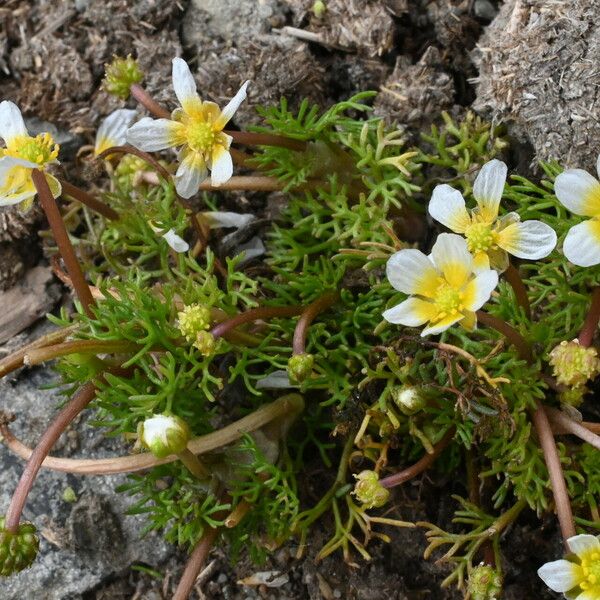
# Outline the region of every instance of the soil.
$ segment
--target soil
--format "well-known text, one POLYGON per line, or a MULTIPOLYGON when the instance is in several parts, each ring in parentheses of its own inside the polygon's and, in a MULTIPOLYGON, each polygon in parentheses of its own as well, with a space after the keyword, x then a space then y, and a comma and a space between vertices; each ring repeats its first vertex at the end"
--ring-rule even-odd
MULTIPOLYGON (((102 117, 124 104, 100 91, 103 66, 113 54, 137 56, 147 76, 144 85, 156 99, 171 106, 170 59, 180 54, 193 66, 202 95, 223 104, 247 78, 252 81, 248 100, 235 117, 239 128, 258 121, 253 105, 274 103, 285 95, 293 108, 305 97, 324 106, 366 89, 379 90, 374 111, 415 135, 446 110, 459 114, 471 106, 488 118, 502 118, 522 149, 521 164, 533 165, 535 159, 560 158, 570 166, 591 167, 600 149, 600 127, 598 118, 600 25, 593 18, 595 0, 575 0, 562 6, 553 0, 326 0, 326 13, 315 16, 310 0, 5 0, 0 8, 0 98, 14 100, 28 117, 31 129, 54 125, 62 147, 62 169, 77 180, 76 150, 90 141, 102 117)), ((0 582, 0 597, 10 600, 27 597, 65 600, 150 599, 170 598, 186 557, 152 539, 141 544, 134 537, 139 527, 120 515, 124 503, 111 504, 109 485, 84 484, 72 508, 57 500, 67 483, 65 476, 48 477, 48 485, 38 485, 32 504, 35 511, 51 521, 44 544, 54 557, 10 580, 0 582)), ((225 548, 215 549, 195 591, 196 598, 297 600, 343 598, 358 600, 403 600, 461 598, 461 593, 439 589, 447 568, 422 558, 425 543, 422 531, 391 529, 391 544, 370 543, 371 560, 352 568, 338 554, 316 564, 314 557, 328 534, 327 524, 316 530, 307 555, 299 561, 292 546, 281 548, 260 568, 244 557, 231 565, 225 548), (289 583, 277 588, 240 586, 236 582, 254 572, 274 569, 289 574, 289 583)), ((537 578, 536 569, 562 552, 554 518, 543 521, 525 511, 503 540, 506 581, 505 598, 512 600, 555 598, 537 578)), ((12 288, 43 258, 38 233, 42 221, 36 208, 24 215, 12 209, 0 211, 0 290, 12 288)), ((406 520, 428 520, 448 527, 454 506, 451 493, 465 494, 457 478, 443 479, 432 472, 397 491, 389 516, 406 520)), ((43 391, 35 395, 34 384, 45 383, 49 375, 40 369, 19 374, 0 388, 11 393, 15 412, 43 406, 36 415, 40 428, 53 406, 43 391)), ((2 489, 12 489, 19 466, 1 447, 2 489)), ((228 209, 255 207, 264 211, 265 200, 238 196, 228 198, 228 209)), ((107 449, 91 434, 84 434, 80 446, 107 449)), ((24 331, 4 348, 18 347, 37 332, 24 331)), ((61 302, 59 293, 47 291, 49 309, 61 302)))

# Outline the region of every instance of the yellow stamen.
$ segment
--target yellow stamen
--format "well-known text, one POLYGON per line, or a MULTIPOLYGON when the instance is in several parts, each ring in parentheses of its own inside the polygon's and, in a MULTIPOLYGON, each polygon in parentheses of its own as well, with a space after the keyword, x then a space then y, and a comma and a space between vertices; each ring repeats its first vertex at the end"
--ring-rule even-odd
POLYGON ((9 156, 29 161, 41 166, 54 162, 58 158, 59 146, 55 142, 49 133, 43 133, 34 137, 23 135, 13 137, 10 141, 3 153, 4 156, 9 156))

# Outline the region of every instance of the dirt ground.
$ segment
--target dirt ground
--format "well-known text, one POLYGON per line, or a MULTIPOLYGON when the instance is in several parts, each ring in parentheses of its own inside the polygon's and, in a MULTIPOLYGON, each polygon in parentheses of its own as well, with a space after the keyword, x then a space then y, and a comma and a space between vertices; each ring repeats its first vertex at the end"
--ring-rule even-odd
MULTIPOLYGON (((444 110, 459 114, 471 106, 486 116, 506 121, 520 151, 513 159, 526 169, 538 158, 563 158, 567 163, 587 168, 595 162, 600 141, 598 120, 599 70, 588 65, 600 46, 599 26, 592 21, 594 0, 569 3, 569 15, 554 0, 325 0, 325 14, 314 15, 311 0, 4 0, 0 7, 0 98, 18 102, 33 130, 51 123, 62 146, 62 169, 77 181, 76 149, 91 141, 101 118, 123 104, 99 90, 104 65, 113 54, 137 56, 147 75, 144 85, 160 102, 173 103, 170 81, 171 58, 180 54, 193 66, 202 95, 220 103, 232 96, 244 80, 251 79, 249 98, 235 118, 240 127, 257 121, 252 105, 275 102, 285 95, 294 107, 305 97, 324 106, 367 88, 381 91, 374 103, 376 113, 407 128, 408 135, 416 135, 444 110)), ((392 544, 371 544, 372 562, 350 568, 337 554, 318 564, 313 563, 323 531, 316 533, 306 559, 295 560, 293 546, 280 549, 267 564, 258 568, 245 557, 231 566, 225 548, 216 549, 197 589, 197 598, 246 600, 252 598, 303 600, 346 598, 356 600, 430 600, 463 597, 455 592, 438 590, 446 568, 423 560, 424 536, 419 531, 391 530, 392 544), (291 582, 280 588, 244 588, 235 582, 259 569, 287 571, 291 582)), ((183 555, 171 551, 126 565, 118 555, 86 589, 64 586, 64 574, 29 580, 30 597, 91 600, 126 598, 168 599, 184 562, 183 555), (148 573, 148 568, 162 574, 162 580, 148 573)), ((504 540, 506 584, 505 599, 518 600, 553 598, 537 578, 536 567, 560 554, 560 544, 553 518, 541 525, 535 515, 525 512, 504 540)), ((42 258, 38 235, 40 216, 35 210, 25 216, 8 209, 0 213, 0 291, 19 283, 42 258)), ((408 520, 428 520, 447 525, 453 509, 452 493, 465 494, 455 480, 443 480, 429 473, 397 493, 391 516, 408 520)), ((20 588, 7 586, 1 597, 16 600, 20 588)), ((98 569, 98 559, 90 548, 89 570, 98 569)), ((248 207, 250 201, 241 195, 231 202, 248 207)), ((54 288, 51 305, 61 301, 54 288)), ((252 199, 258 211, 265 201, 252 199)))

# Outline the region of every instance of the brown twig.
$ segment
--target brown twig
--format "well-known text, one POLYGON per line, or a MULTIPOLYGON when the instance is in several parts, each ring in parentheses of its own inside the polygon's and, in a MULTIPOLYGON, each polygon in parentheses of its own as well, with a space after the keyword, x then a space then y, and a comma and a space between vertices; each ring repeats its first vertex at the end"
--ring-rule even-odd
POLYGON ((553 427, 553 432, 568 433, 572 434, 600 450, 600 436, 592 431, 582 423, 579 423, 570 418, 563 412, 554 408, 546 407, 545 410, 549 420, 553 427))
POLYGON ((580 345, 587 347, 591 346, 600 318, 600 286, 597 286, 593 292, 590 307, 584 323, 578 337, 580 345))
POLYGON ((96 393, 96 387, 93 383, 89 382, 78 391, 47 428, 31 455, 14 492, 6 514, 5 529, 12 534, 17 532, 21 516, 26 500, 44 460, 52 447, 66 428, 81 411, 92 401, 96 393))
POLYGON ((530 363, 532 360, 532 353, 530 344, 524 339, 518 331, 501 319, 500 319, 481 310, 477 312, 477 320, 489 327, 494 329, 506 337, 508 341, 512 343, 517 350, 520 357, 530 363))
POLYGON ((72 325, 58 330, 46 335, 23 347, 0 360, 0 378, 24 365, 24 358, 27 353, 33 350, 47 346, 54 345, 63 341, 72 333, 77 330, 78 325, 72 325))
POLYGON ((426 454, 417 462, 403 470, 388 476, 380 480, 380 484, 386 488, 390 488, 398 486, 415 477, 430 467, 437 458, 449 444, 453 437, 455 432, 454 428, 451 428, 438 443, 433 446, 433 452, 426 454))
POLYGON ((560 459, 550 424, 544 408, 538 400, 537 406, 532 416, 548 470, 558 518, 564 543, 576 534, 573 516, 560 459))
POLYGON ((196 580, 205 562, 209 552, 221 528, 206 527, 207 528, 198 542, 189 558, 179 583, 173 596, 173 600, 187 600, 194 586, 196 580))
POLYGON ((39 169, 32 169, 32 179, 39 197, 41 204, 53 233, 56 242, 80 302, 87 315, 93 317, 91 308, 95 303, 76 256, 58 207, 46 180, 45 176, 39 169))
POLYGON ((119 216, 117 212, 113 209, 90 194, 66 181, 62 179, 59 179, 63 193, 64 193, 85 205, 110 220, 118 220, 119 216))
POLYGON ((124 352, 131 350, 136 350, 138 347, 135 343, 122 340, 109 341, 99 340, 72 340, 53 345, 46 346, 29 350, 25 355, 24 360, 24 364, 28 366, 33 366, 62 356, 66 356, 72 354, 94 354, 124 352))
POLYGON ((334 291, 325 294, 309 305, 304 309, 295 327, 293 338, 293 355, 300 355, 305 353, 306 347, 306 339, 310 325, 315 318, 322 312, 326 310, 336 302, 337 302, 340 296, 338 291, 334 291))
POLYGON ((526 285, 525 286, 518 269, 510 263, 504 274, 505 279, 511 286, 515 294, 518 304, 523 308, 528 319, 531 319, 531 306, 528 298, 526 285))
POLYGON ((215 338, 222 337, 231 330, 243 324, 255 321, 261 319, 265 319, 281 317, 292 317, 303 313, 304 307, 297 306, 295 307, 261 307, 244 312, 237 315, 218 324, 212 328, 211 333, 215 338))

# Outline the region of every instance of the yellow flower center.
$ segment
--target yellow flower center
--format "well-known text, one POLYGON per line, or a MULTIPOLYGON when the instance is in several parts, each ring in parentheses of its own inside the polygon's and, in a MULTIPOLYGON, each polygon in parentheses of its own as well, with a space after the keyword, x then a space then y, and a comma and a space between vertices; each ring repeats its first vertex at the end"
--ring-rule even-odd
POLYGON ((471 253, 486 252, 490 250, 496 243, 496 234, 488 223, 475 223, 467 227, 465 234, 468 249, 471 253))
POLYGON ((581 557, 581 568, 585 579, 579 583, 579 587, 584 591, 592 591, 600 597, 600 553, 596 551, 592 551, 587 553, 581 557))
POLYGON ((204 121, 200 121, 194 120, 189 124, 186 132, 188 145, 194 150, 200 152, 204 152, 211 149, 215 142, 215 134, 211 123, 204 121))
POLYGON ((56 160, 58 156, 59 148, 49 133, 43 133, 34 137, 23 135, 12 138, 3 153, 3 155, 23 159, 35 163, 41 167, 56 160))
POLYGON ((459 290, 444 281, 440 286, 437 291, 434 299, 434 303, 438 311, 437 319, 441 319, 450 316, 454 316, 460 313, 463 309, 464 294, 459 290))

